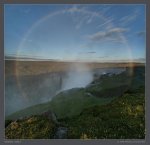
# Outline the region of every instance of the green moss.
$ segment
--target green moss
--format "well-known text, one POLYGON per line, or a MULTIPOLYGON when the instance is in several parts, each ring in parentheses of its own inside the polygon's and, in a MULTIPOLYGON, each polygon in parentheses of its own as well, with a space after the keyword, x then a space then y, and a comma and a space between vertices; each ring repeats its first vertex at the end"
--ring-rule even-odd
POLYGON ((69 129, 68 130, 68 138, 76 138, 76 139, 85 137, 90 139, 90 138, 94 139, 96 138, 101 139, 105 138, 106 139, 141 139, 145 137, 145 121, 144 98, 144 94, 138 94, 140 93, 136 94, 125 94, 121 97, 117 98, 110 103, 106 105, 100 106, 96 106, 85 109, 81 114, 77 116, 72 118, 68 118, 61 120, 69 129))

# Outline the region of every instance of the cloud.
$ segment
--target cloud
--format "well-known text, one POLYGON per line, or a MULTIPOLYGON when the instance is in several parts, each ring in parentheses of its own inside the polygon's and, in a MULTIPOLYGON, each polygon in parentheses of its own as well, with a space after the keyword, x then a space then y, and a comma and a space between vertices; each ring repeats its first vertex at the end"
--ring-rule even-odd
POLYGON ((121 24, 123 25, 127 25, 135 21, 139 15, 140 12, 137 10, 135 10, 132 14, 125 16, 120 19, 121 24))
POLYGON ((101 5, 100 10, 105 16, 109 11, 110 13, 110 9, 112 8, 112 5, 102 4, 104 5, 101 5))
POLYGON ((33 42, 33 40, 31 39, 29 39, 25 41, 29 42, 33 42))
POLYGON ((91 53, 92 54, 97 53, 93 51, 89 51, 91 52, 85 52, 87 53, 91 53))
POLYGON ((79 11, 79 8, 76 6, 78 5, 74 5, 74 6, 66 10, 69 11, 67 12, 74 13, 79 11))
POLYGON ((73 5, 73 6, 66 9, 65 12, 66 13, 67 13, 71 14, 73 19, 76 23, 75 29, 79 29, 83 26, 85 26, 85 24, 90 24, 97 20, 100 20, 100 24, 96 26, 99 30, 99 28, 104 26, 106 25, 108 29, 113 27, 112 23, 114 19, 112 15, 108 17, 108 15, 106 18, 106 13, 109 12, 112 7, 112 6, 105 5, 105 6, 100 7, 98 11, 97 10, 93 11, 90 10, 88 6, 79 5, 77 4, 78 5, 73 5), (78 14, 80 15, 75 15, 78 14))
POLYGON ((117 28, 112 28, 107 31, 100 31, 91 35, 86 36, 92 41, 99 41, 106 40, 119 42, 123 42, 124 40, 121 34, 121 33, 129 31, 128 30, 128 29, 116 27, 117 28))
POLYGON ((137 60, 145 61, 147 59, 145 58, 138 58, 137 60))
POLYGON ((139 59, 134 59, 134 61, 141 62, 143 63, 146 62, 146 58, 137 58, 139 59))
POLYGON ((66 12, 67 13, 71 14, 73 19, 73 20, 76 24, 75 28, 77 29, 81 28, 82 24, 83 26, 86 20, 87 22, 87 19, 89 19, 86 13, 86 16, 85 14, 86 8, 84 7, 80 7, 79 5, 76 5, 72 6, 73 7, 67 9, 66 12), (74 14, 79 14, 77 13, 81 14, 77 16, 77 15, 74 14))
POLYGON ((28 9, 23 10, 23 11, 25 14, 29 14, 31 11, 32 10, 28 8, 28 9))
POLYGON ((99 56, 101 57, 97 57, 100 58, 108 58, 110 56, 99 56))
POLYGON ((97 52, 93 51, 88 51, 90 52, 79 52, 79 54, 95 54, 97 52))
POLYGON ((113 18, 111 18, 109 19, 103 23, 97 26, 99 28, 106 25, 107 24, 111 23, 113 20, 113 18))
POLYGON ((97 18, 104 19, 100 12, 92 11, 88 10, 88 7, 79 5, 76 5, 72 6, 73 7, 67 9, 65 12, 70 14, 73 15, 72 17, 77 24, 76 25, 76 29, 78 29, 85 24, 89 24, 93 22, 94 18, 97 18), (76 14, 78 13, 81 15, 75 16, 75 14, 76 14))
POLYGON ((128 29, 116 27, 117 28, 113 28, 109 30, 109 33, 115 33, 113 32, 117 33, 120 33, 128 31, 128 29))
POLYGON ((137 35, 137 36, 141 37, 145 37, 146 33, 145 31, 140 31, 136 33, 137 35))
POLYGON ((131 59, 125 59, 115 60, 117 63, 117 61, 124 62, 132 62, 141 63, 145 63, 146 61, 146 59, 144 58, 135 58, 131 59))

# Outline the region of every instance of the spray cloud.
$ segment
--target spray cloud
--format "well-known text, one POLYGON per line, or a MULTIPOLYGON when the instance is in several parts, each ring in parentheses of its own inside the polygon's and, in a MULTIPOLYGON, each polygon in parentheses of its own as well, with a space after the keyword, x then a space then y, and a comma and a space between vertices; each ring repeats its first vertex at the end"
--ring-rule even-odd
POLYGON ((80 62, 76 63, 73 63, 71 64, 69 69, 67 73, 65 78, 63 79, 62 88, 61 90, 65 90, 73 88, 79 88, 87 86, 93 79, 93 74, 91 70, 89 69, 88 65, 84 63, 79 63, 80 62))

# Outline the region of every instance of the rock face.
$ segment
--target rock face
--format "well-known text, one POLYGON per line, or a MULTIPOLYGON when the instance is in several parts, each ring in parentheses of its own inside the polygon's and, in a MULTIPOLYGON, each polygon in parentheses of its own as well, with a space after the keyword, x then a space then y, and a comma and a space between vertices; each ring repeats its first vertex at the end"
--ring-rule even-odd
POLYGON ((51 120, 53 120, 58 126, 58 127, 55 131, 54 139, 66 139, 67 137, 67 133, 68 129, 65 127, 61 127, 61 125, 57 120, 56 114, 50 110, 47 111, 41 114, 44 116, 50 119, 51 120))
POLYGON ((67 133, 68 129, 65 127, 58 127, 55 134, 54 138, 57 139, 67 139, 67 133))
POLYGON ((47 111, 42 113, 42 115, 46 117, 51 120, 52 120, 57 124, 59 124, 57 120, 56 114, 50 110, 47 111))

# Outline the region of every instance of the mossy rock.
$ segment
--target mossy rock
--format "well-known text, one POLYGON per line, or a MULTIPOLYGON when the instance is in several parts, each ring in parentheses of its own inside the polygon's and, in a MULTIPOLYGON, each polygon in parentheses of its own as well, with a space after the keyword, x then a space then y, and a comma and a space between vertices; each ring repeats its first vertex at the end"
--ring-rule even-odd
POLYGON ((54 138, 56 127, 57 126, 53 120, 51 120, 47 117, 43 115, 36 115, 34 116, 30 116, 32 117, 25 118, 21 120, 17 120, 12 122, 6 127, 5 131, 5 135, 7 139, 47 139, 54 138))

